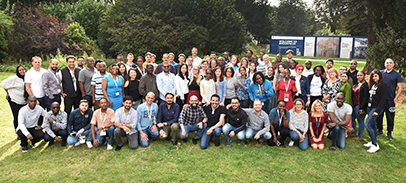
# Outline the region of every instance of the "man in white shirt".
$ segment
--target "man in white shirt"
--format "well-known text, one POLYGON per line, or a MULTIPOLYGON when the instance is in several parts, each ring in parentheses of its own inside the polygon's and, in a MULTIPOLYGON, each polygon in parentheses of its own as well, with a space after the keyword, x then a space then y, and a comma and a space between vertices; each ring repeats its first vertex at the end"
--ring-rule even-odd
POLYGON ((194 47, 193 46, 191 53, 192 51, 193 65, 194 66, 200 66, 200 65, 202 61, 202 60, 201 58, 197 56, 198 52, 198 49, 194 47))
POLYGON ((343 148, 345 147, 346 139, 346 133, 345 128, 349 123, 351 120, 352 111, 352 107, 348 104, 344 103, 345 97, 346 96, 342 93, 338 93, 336 97, 336 101, 332 102, 328 104, 327 109, 329 117, 329 122, 327 126, 332 132, 331 136, 332 138, 332 145, 329 150, 335 151, 336 147, 343 148))
POLYGON ((258 65, 257 67, 257 71, 260 72, 261 72, 265 75, 263 76, 267 76, 267 68, 270 66, 272 66, 271 62, 269 62, 269 57, 268 55, 264 55, 263 58, 263 63, 258 65))
POLYGON ((309 60, 308 59, 305 63, 305 68, 303 72, 302 73, 303 76, 308 77, 310 75, 314 74, 314 72, 312 68, 312 62, 309 60))
MULTIPOLYGON (((24 77, 25 87, 27 92, 29 96, 34 95, 35 96, 37 100, 37 104, 39 104, 42 108, 46 109, 45 94, 42 87, 42 75, 48 71, 42 68, 41 69, 42 60, 40 57, 36 56, 32 58, 32 63, 33 67, 27 72, 26 73, 24 77)), ((38 122, 41 126, 43 120, 43 119, 44 118, 40 117, 38 122)))
POLYGON ((158 105, 165 101, 165 94, 169 92, 171 93, 175 93, 175 75, 168 70, 170 70, 170 66, 169 62, 165 62, 162 64, 163 72, 159 74, 158 74, 156 78, 157 86, 159 92, 158 105))

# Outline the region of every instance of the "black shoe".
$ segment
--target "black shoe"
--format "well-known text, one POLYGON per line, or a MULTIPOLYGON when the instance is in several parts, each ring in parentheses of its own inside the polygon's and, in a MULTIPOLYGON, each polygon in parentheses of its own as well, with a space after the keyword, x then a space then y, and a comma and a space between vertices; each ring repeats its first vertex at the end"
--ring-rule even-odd
POLYGON ((198 139, 193 138, 193 144, 197 144, 198 140, 198 139))
POLYGON ((28 150, 27 146, 22 146, 22 152, 27 152, 28 150))
POLYGON ((116 146, 115 151, 120 151, 122 147, 123 146, 116 146))
POLYGON ((285 145, 281 145, 282 148, 286 148, 286 146, 285 145))
POLYGON ((378 131, 377 136, 383 135, 383 132, 382 131, 378 131))
POLYGON ((178 142, 177 144, 177 141, 172 141, 173 146, 177 146, 178 142))
POLYGON ((215 141, 215 145, 216 147, 220 146, 220 141, 215 141))
POLYGON ((169 137, 165 139, 168 141, 170 141, 172 139, 169 137))
POLYGON ((186 143, 187 141, 188 143, 188 139, 186 138, 181 140, 184 140, 182 141, 186 143))
POLYGON ((393 140, 393 138, 391 134, 391 132, 388 132, 386 135, 389 140, 393 140))
POLYGON ((248 140, 246 140, 245 143, 245 145, 249 145, 250 141, 248 140))
POLYGON ((50 140, 52 141, 49 141, 48 146, 50 146, 54 145, 54 141, 50 140))
POLYGON ((61 145, 62 147, 66 147, 67 143, 66 141, 62 141, 61 145))
POLYGON ((151 138, 151 141, 155 141, 157 139, 155 138, 151 138))

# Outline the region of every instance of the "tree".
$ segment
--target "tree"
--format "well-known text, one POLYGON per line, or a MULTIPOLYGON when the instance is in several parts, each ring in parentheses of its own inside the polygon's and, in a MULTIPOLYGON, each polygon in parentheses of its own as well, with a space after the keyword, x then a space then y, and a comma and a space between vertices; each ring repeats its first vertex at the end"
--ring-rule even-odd
POLYGON ((8 56, 9 44, 9 37, 10 37, 13 26, 13 23, 10 17, 4 13, 5 12, 0 10, 0 60, 8 56))
POLYGON ((348 10, 349 6, 349 0, 314 0, 314 4, 316 16, 317 16, 320 22, 327 24, 333 34, 337 32, 335 31, 343 28, 342 23, 344 15, 348 10))
POLYGON ((274 34, 280 34, 301 35, 305 35, 309 34, 312 28, 309 22, 308 12, 306 9, 306 4, 301 0, 281 0, 278 8, 277 8, 275 21, 274 28, 274 34))
POLYGON ((235 0, 235 6, 236 10, 242 14, 245 20, 247 27, 247 29, 254 39, 257 40, 261 43, 269 43, 270 39, 270 34, 272 30, 272 23, 270 17, 273 9, 270 6, 267 0, 235 0))

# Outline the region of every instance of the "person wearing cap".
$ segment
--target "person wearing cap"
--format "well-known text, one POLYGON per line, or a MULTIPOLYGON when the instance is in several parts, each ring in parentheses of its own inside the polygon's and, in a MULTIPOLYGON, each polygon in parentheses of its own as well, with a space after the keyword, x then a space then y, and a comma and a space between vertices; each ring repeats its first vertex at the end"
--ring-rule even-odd
POLYGON ((290 66, 290 62, 293 61, 295 62, 295 68, 298 63, 297 61, 292 58, 293 56, 293 51, 289 49, 289 50, 286 51, 287 60, 283 61, 284 64, 288 67, 290 66))
POLYGON ((305 67, 302 73, 303 76, 308 77, 310 75, 314 74, 314 70, 312 68, 312 62, 309 60, 308 59, 305 63, 305 67))
POLYGON ((160 138, 162 139, 166 139, 171 140, 173 145, 176 146, 179 133, 179 125, 178 120, 180 112, 180 109, 178 104, 173 101, 174 99, 174 94, 169 92, 165 94, 165 102, 161 103, 159 106, 157 116, 156 118, 157 126, 159 129, 160 138))
POLYGON ((330 69, 333 68, 334 64, 334 61, 332 59, 328 59, 326 62, 326 68, 324 74, 322 75, 324 79, 325 77, 326 81, 328 79, 327 75, 330 69))
POLYGON ((296 89, 297 87, 297 92, 295 96, 295 100, 298 98, 302 99, 304 102, 305 105, 309 99, 310 101, 310 86, 308 78, 302 75, 304 68, 305 67, 301 64, 298 64, 296 67, 296 72, 295 76, 292 76, 291 79, 295 81, 296 89))

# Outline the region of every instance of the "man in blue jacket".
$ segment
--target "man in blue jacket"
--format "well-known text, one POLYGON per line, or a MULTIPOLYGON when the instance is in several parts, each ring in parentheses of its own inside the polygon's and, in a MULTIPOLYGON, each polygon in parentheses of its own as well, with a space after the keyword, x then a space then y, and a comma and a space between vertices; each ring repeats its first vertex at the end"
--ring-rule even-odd
POLYGON ((78 108, 71 112, 67 124, 67 128, 69 136, 68 135, 67 142, 70 146, 71 145, 75 144, 75 146, 85 143, 85 138, 90 135, 90 122, 92 118, 93 114, 93 113, 92 109, 88 107, 88 101, 86 100, 81 100, 78 108))

